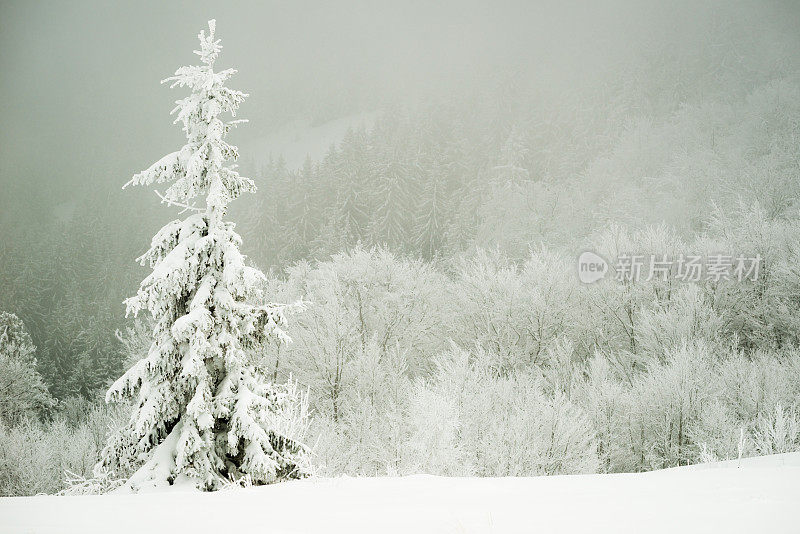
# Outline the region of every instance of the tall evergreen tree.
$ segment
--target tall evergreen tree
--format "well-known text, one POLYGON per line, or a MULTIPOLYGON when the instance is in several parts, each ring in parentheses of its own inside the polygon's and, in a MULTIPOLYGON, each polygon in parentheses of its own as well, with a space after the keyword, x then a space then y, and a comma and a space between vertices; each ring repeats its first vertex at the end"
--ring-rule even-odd
POLYGON ((376 183, 375 200, 376 206, 371 231, 372 242, 403 250, 410 239, 411 222, 413 215, 413 185, 415 181, 412 166, 405 163, 401 155, 393 152, 385 162, 377 163, 374 170, 376 183))
POLYGON ((128 314, 148 310, 156 323, 149 352, 114 383, 106 395, 107 402, 135 396, 135 409, 127 426, 109 441, 99 466, 113 471, 133 469, 140 460, 150 458, 133 478, 137 484, 159 484, 185 474, 203 489, 215 489, 223 479, 247 477, 255 483, 267 483, 305 476, 305 448, 284 431, 295 398, 292 387, 285 389, 271 385, 251 364, 247 353, 260 347, 271 337, 289 341, 281 327, 285 325, 284 308, 278 305, 260 305, 264 274, 246 265, 239 249, 241 240, 232 223, 224 220, 228 204, 245 192, 255 192, 254 181, 241 176, 228 162, 238 158, 237 148, 224 141, 236 121, 224 122, 219 115, 228 112, 233 116, 247 95, 224 85, 236 70, 213 71, 221 47, 211 20, 208 33, 199 32, 201 66, 180 67, 166 82, 191 89, 191 95, 177 102, 176 111, 188 143, 133 177, 128 185, 171 184, 160 198, 191 213, 183 220, 171 221, 154 236, 150 248, 139 260, 154 268, 141 284, 137 295, 126 300, 128 314), (194 205, 197 197, 205 197, 205 208, 194 205))
POLYGON ((525 140, 523 131, 515 126, 505 142, 501 147, 498 164, 494 168, 494 177, 495 185, 502 188, 515 188, 530 179, 529 173, 525 166, 526 160, 529 154, 529 150, 525 140))
POLYGON ((369 188, 369 163, 365 131, 349 129, 342 141, 340 150, 336 154, 331 163, 337 186, 337 206, 343 216, 343 222, 347 228, 347 234, 351 239, 351 245, 364 239, 368 218, 368 203, 367 192, 369 188))
POLYGON ((290 221, 297 231, 300 241, 299 247, 302 247, 302 252, 307 252, 308 246, 317 233, 318 214, 321 210, 315 190, 319 180, 318 166, 310 157, 306 157, 303 167, 298 172, 295 178, 296 184, 290 202, 292 209, 290 221))
POLYGON ((421 188, 421 193, 417 211, 417 215, 415 231, 415 244, 418 250, 425 258, 430 259, 440 253, 444 244, 446 230, 451 210, 450 193, 448 189, 448 168, 437 159, 430 166, 421 188))

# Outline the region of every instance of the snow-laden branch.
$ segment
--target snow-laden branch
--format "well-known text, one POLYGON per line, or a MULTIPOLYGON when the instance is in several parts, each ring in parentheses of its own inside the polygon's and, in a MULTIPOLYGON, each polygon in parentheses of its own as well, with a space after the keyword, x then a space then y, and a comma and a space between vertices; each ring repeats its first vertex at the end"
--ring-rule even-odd
POLYGON ((190 205, 172 200, 167 198, 158 191, 154 190, 155 194, 161 199, 162 203, 165 203, 169 206, 174 206, 184 208, 180 213, 183 213, 187 211, 202 212, 204 208, 199 208, 194 205, 190 205))

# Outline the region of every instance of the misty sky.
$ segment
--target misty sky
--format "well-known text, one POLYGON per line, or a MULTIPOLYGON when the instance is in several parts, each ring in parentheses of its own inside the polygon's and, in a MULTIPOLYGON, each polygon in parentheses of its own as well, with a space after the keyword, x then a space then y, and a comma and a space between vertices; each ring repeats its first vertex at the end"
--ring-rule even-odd
POLYGON ((264 134, 299 115, 329 117, 377 109, 388 101, 405 99, 430 90, 446 90, 503 72, 525 72, 551 85, 576 83, 640 53, 650 35, 674 32, 699 18, 692 8, 676 11, 667 5, 657 8, 641 2, 577 2, 564 9, 555 2, 439 2, 312 2, 40 2, 3 0, 0 4, 0 114, 0 183, 14 182, 66 191, 75 183, 121 184, 160 156, 179 147, 183 136, 167 115, 174 100, 185 95, 158 84, 179 66, 195 62, 196 33, 214 17, 225 48, 218 65, 240 69, 230 85, 252 94, 241 113, 252 123, 234 134, 233 141, 264 134))
POLYGON ((596 16, 576 20, 574 10, 554 12, 551 7, 524 3, 506 4, 503 9, 491 3, 447 2, 431 7, 428 2, 128 2, 2 2, 0 17, 0 109, 3 119, 0 161, 3 181, 16 179, 58 187, 80 180, 125 182, 131 174, 177 146, 182 137, 167 115, 174 99, 184 96, 158 84, 179 66, 195 61, 196 34, 209 18, 216 18, 225 49, 218 64, 241 71, 230 84, 252 94, 241 113, 252 122, 235 136, 262 135, 278 124, 321 107, 350 113, 380 106, 386 99, 412 95, 426 87, 479 75, 488 69, 521 62, 548 61, 557 52, 555 39, 543 37, 543 32, 560 33, 560 54, 585 45, 586 21, 599 22, 596 16))

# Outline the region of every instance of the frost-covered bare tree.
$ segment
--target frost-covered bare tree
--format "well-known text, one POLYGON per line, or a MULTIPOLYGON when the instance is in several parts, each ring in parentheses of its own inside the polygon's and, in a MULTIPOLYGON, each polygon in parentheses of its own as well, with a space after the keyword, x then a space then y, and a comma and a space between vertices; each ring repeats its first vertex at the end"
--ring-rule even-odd
POLYGON ((32 343, 30 335, 25 331, 23 323, 15 314, 0 311, 0 424, 15 424, 27 417, 36 415, 52 407, 54 403, 37 369, 37 362, 34 356, 36 348, 32 343))

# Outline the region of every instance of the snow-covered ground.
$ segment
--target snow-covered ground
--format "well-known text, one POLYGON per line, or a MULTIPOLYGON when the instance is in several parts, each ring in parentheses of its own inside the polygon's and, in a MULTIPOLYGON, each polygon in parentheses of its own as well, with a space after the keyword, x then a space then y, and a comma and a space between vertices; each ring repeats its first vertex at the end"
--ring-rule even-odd
POLYGON ((800 533, 800 452, 742 461, 686 467, 641 474, 595 475, 525 478, 444 478, 424 475, 380 478, 319 478, 264 487, 204 493, 175 490, 161 493, 75 497, 36 496, 0 499, 0 532, 40 533, 89 532, 116 533, 166 532, 353 533, 546 533, 550 532, 633 533, 647 532, 800 533))

